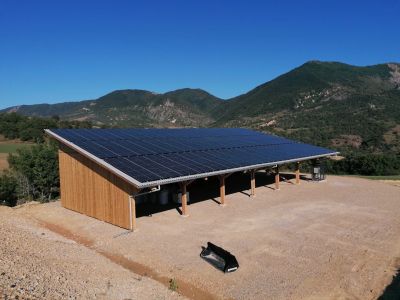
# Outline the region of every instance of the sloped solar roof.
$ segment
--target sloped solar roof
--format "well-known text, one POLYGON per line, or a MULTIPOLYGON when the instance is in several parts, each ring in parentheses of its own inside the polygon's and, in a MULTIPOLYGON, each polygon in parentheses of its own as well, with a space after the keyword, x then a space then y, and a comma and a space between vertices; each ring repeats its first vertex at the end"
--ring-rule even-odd
POLYGON ((45 130, 49 135, 61 142, 100 164, 111 171, 140 188, 155 186, 175 182, 251 169, 277 165, 284 163, 334 155, 338 153, 335 151, 287 139, 250 130, 237 128, 191 128, 189 129, 57 129, 45 130))

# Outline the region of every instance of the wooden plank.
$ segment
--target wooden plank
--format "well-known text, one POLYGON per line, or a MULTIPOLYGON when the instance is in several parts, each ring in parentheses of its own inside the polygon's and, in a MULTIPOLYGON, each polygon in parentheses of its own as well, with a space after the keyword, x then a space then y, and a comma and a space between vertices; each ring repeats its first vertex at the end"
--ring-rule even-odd
POLYGON ((296 169, 295 173, 296 179, 296 183, 297 185, 300 184, 300 164, 298 161, 296 164, 296 169))
POLYGON ((137 192, 136 188, 97 164, 73 150, 60 144, 59 157, 61 199, 61 203, 63 207, 73 210, 78 212, 101 220, 127 229, 131 229, 130 218, 131 211, 129 208, 129 196, 137 192))
POLYGON ((134 231, 137 229, 136 220, 136 202, 134 197, 132 196, 130 197, 129 197, 131 213, 131 230, 134 231))
POLYGON ((250 175, 251 173, 251 197, 255 197, 255 170, 251 170, 250 175))
POLYGON ((280 178, 279 171, 279 167, 278 165, 275 169, 275 190, 279 190, 280 188, 280 178))
POLYGON ((225 175, 221 175, 220 177, 219 175, 220 185, 220 203, 221 205, 225 205, 225 175))
POLYGON ((187 184, 186 182, 182 182, 181 185, 182 198, 181 199, 182 205, 181 209, 182 213, 182 216, 187 216, 187 184))

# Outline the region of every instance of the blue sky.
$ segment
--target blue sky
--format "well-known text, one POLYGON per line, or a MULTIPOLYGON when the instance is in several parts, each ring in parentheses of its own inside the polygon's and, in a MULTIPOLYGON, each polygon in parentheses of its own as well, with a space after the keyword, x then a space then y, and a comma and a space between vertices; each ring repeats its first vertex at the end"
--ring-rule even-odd
POLYGON ((309 60, 339 61, 357 65, 368 65, 386 62, 400 62, 400 44, 399 23, 400 1, 180 1, 100 1, 40 1, 0 0, 0 107, 47 102, 52 103, 70 100, 94 99, 116 89, 143 89, 159 92, 163 92, 185 87, 202 88, 221 98, 227 98, 241 94, 309 60))

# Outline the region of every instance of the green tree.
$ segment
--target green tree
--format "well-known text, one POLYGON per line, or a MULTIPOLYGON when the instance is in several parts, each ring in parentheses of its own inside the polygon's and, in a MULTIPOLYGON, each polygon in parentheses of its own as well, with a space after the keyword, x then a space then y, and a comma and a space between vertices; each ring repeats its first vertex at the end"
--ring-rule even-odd
POLYGON ((10 167, 16 174, 18 182, 18 187, 19 195, 24 198, 31 198, 46 202, 59 195, 59 183, 58 162, 57 147, 55 143, 51 143, 47 144, 40 144, 27 148, 17 150, 17 153, 9 156, 9 161, 10 167))

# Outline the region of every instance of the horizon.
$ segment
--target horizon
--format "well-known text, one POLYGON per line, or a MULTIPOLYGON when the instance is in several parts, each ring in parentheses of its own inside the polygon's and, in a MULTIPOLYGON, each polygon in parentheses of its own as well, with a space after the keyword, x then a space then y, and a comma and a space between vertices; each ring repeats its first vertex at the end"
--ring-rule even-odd
POLYGON ((184 88, 202 89, 221 99, 236 97, 309 61, 339 62, 359 66, 363 66, 394 62, 400 62, 400 41, 396 38, 396 12, 400 6, 397 1, 389 1, 384 5, 372 1, 347 3, 343 1, 316 4, 310 1, 299 3, 288 2, 276 4, 262 2, 242 3, 221 2, 187 3, 181 1, 133 4, 123 1, 114 6, 111 1, 88 2, 82 3, 71 1, 54 3, 50 1, 15 3, 6 1, 0 8, 0 34, 4 45, 0 50, 2 59, 0 71, 0 94, 1 108, 33 104, 49 104, 96 99, 114 90, 139 89, 162 94, 166 92, 184 88))

